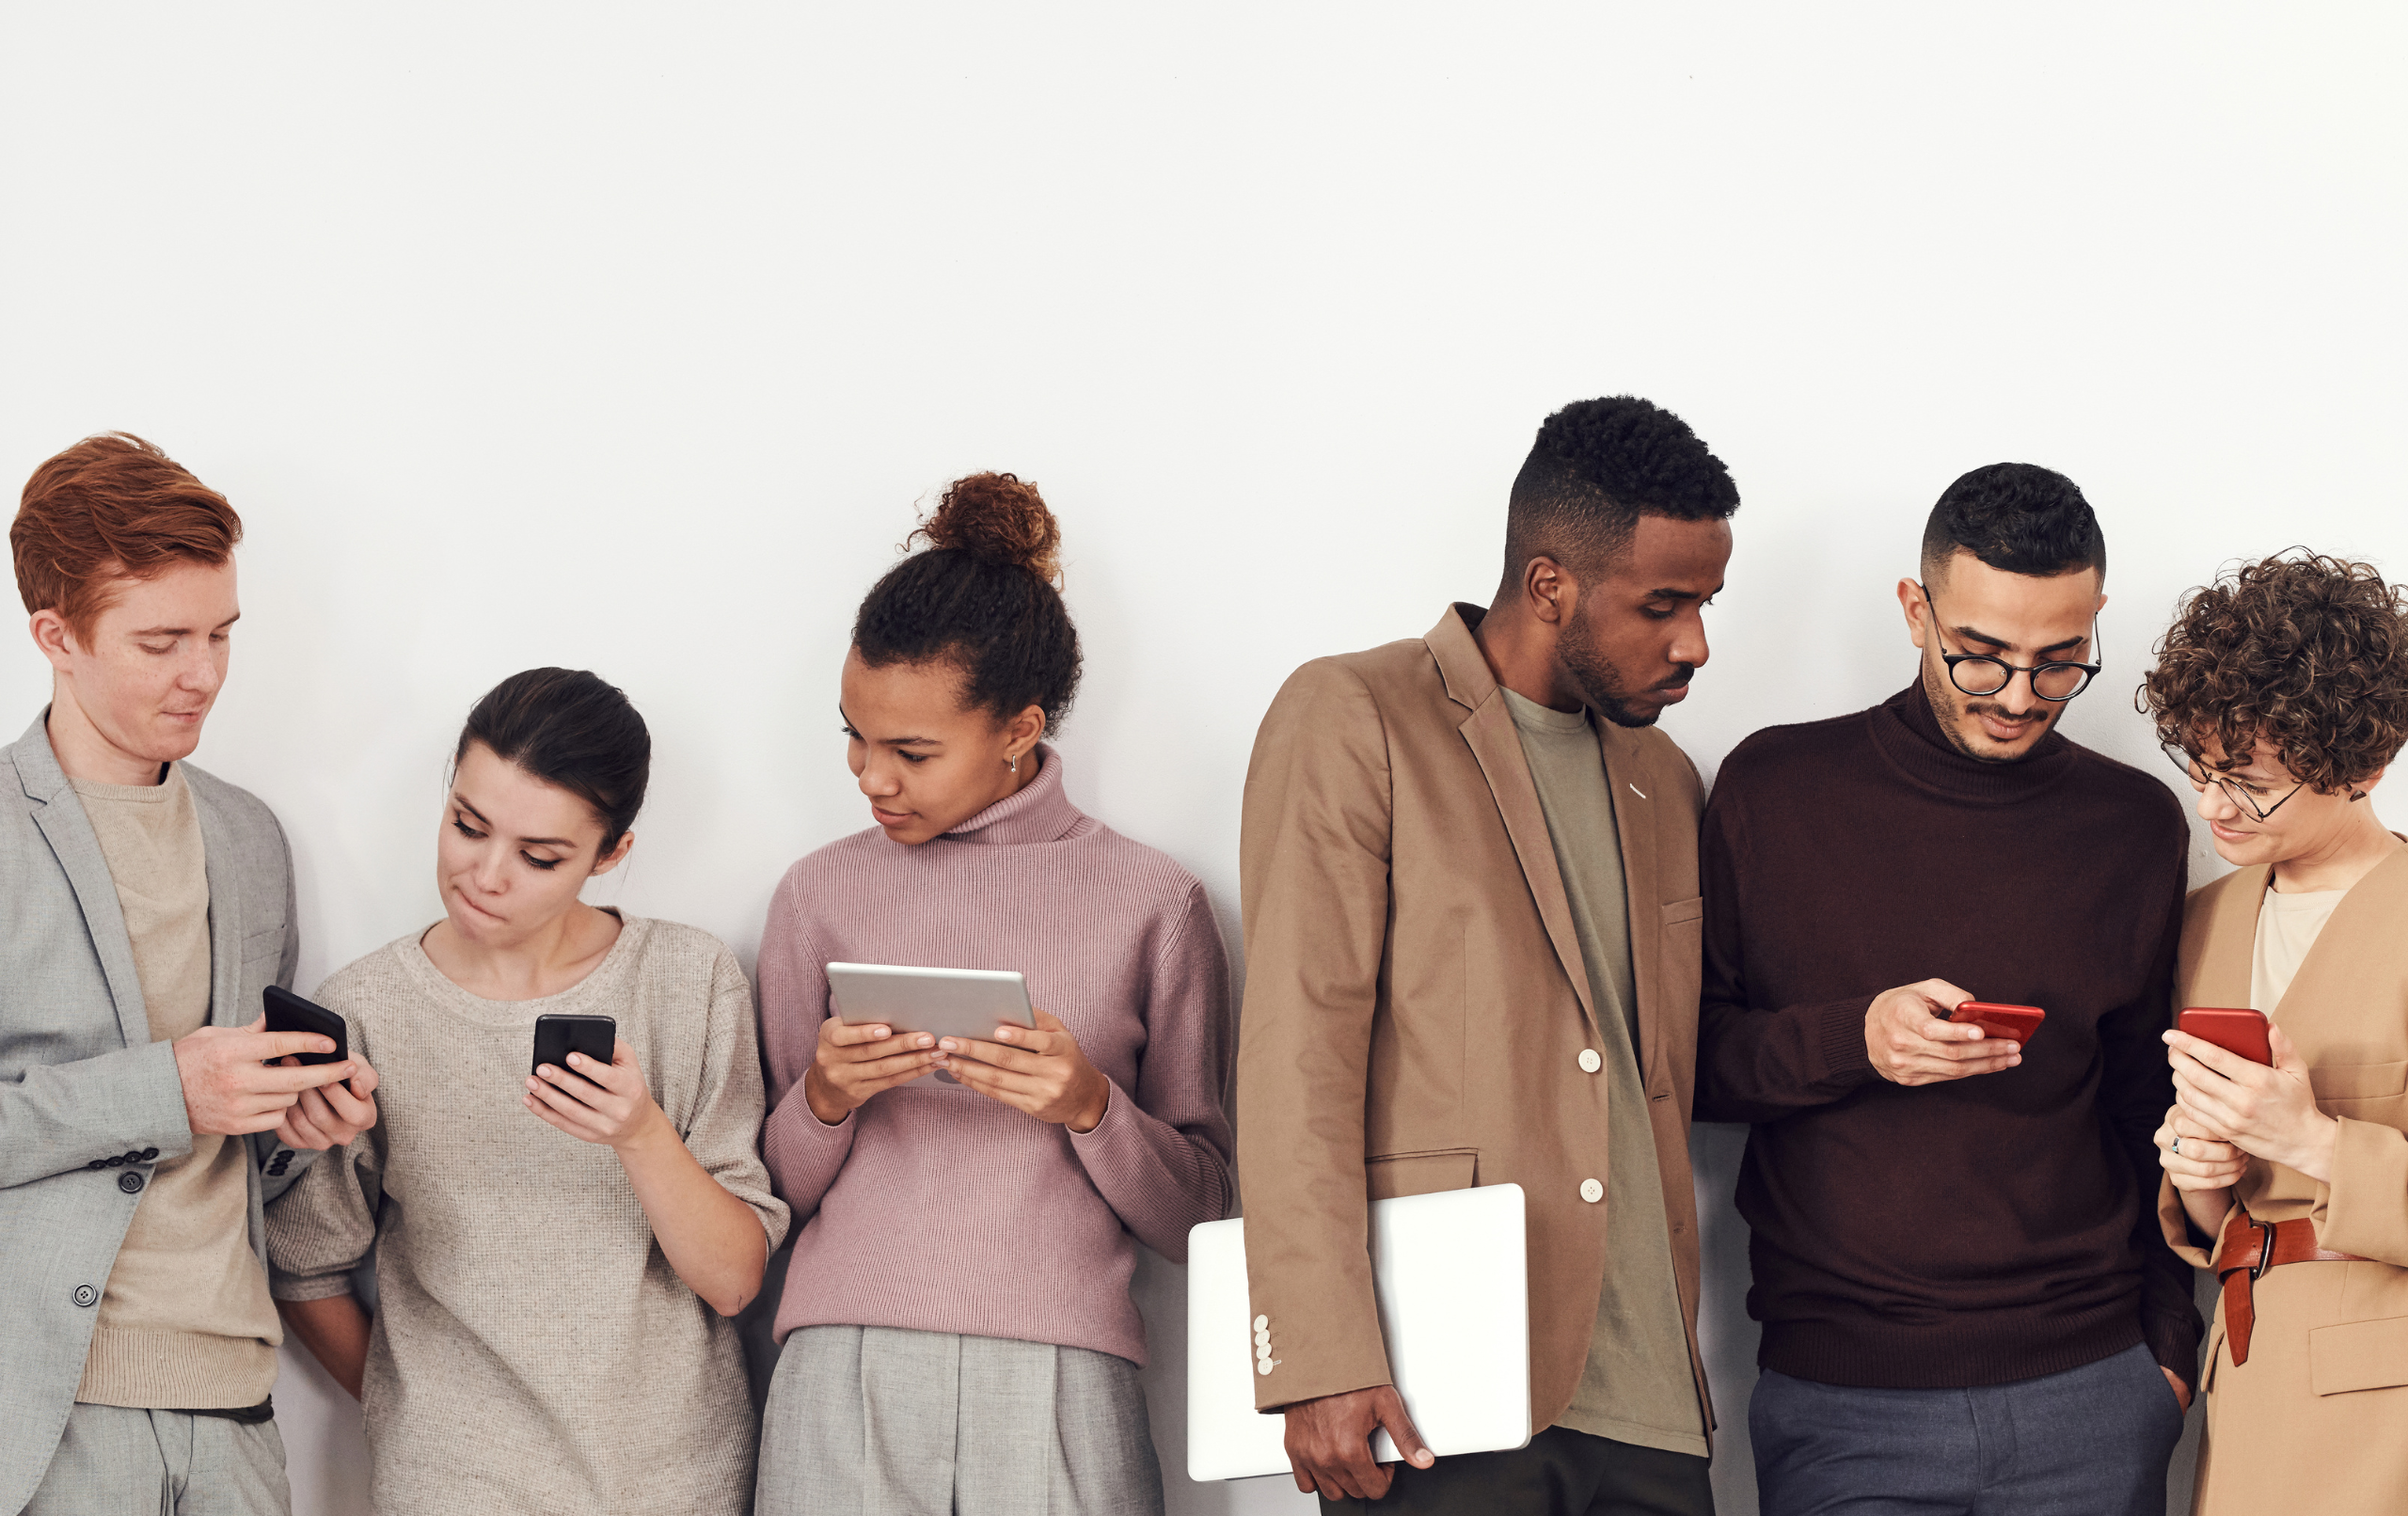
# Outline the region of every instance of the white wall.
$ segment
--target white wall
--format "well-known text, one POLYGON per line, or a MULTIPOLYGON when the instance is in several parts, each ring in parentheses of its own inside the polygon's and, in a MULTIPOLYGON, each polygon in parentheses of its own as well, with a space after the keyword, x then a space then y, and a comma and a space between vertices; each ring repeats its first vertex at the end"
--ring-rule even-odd
MULTIPOLYGON (((1750 729, 1871 703, 1911 671, 1890 596, 1931 498, 1964 467, 2012 457, 2067 470, 2099 506, 2115 552, 2101 686, 2072 711, 2070 732, 2132 762, 2158 762, 2126 697, 2178 593, 2231 559, 2303 542, 2408 570, 2395 450, 2403 398, 2401 18, 2386 7, 1307 7, 189 6, 134 1, 0 9, 0 477, 103 427, 150 435, 234 498, 249 525, 236 671, 198 757, 277 808, 299 854, 306 983, 436 913, 428 865, 444 750, 467 704, 501 674, 544 661, 593 667, 626 687, 653 723, 660 758, 634 865, 597 897, 705 925, 751 955, 771 883, 796 855, 866 823, 835 735, 834 682, 850 611, 933 487, 975 467, 1037 479, 1064 519, 1088 683, 1064 744, 1075 797, 1202 876, 1233 939, 1240 778, 1256 719, 1283 674, 1306 656, 1421 633, 1450 597, 1485 599, 1495 580, 1504 492, 1539 419, 1568 399, 1635 389, 1681 411, 1731 464, 1747 497, 1710 669, 1668 727, 1707 767, 1750 729)), ((1742 1435, 1754 1329, 1743 1319, 1744 1234, 1728 1208, 1738 1134, 1701 1131, 1725 1510, 1753 1510, 1742 1435)), ((296 1359, 278 1394, 303 1516, 365 1509, 351 1411, 296 1359)), ((1291 1510, 1276 1483, 1198 1488, 1180 1474, 1178 1271, 1152 1260, 1140 1280, 1158 1354, 1149 1383, 1176 1511, 1291 1510)), ((47 684, 30 649, 0 660, 0 712, 30 719, 47 684)))

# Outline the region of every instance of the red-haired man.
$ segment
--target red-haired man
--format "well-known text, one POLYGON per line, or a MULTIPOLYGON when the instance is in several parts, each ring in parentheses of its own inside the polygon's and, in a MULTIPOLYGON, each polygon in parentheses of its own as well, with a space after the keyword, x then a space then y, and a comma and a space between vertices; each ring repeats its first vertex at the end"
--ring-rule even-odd
POLYGON ((374 1072, 360 1061, 293 1066, 290 1055, 334 1050, 326 1037, 263 1030, 261 990, 292 981, 298 947, 290 852, 277 820, 259 799, 186 764, 227 673, 241 523, 224 497, 139 438, 92 436, 40 465, 28 482, 9 536, 34 643, 55 670, 51 704, 0 758, 0 889, 10 924, 0 943, 0 1513, 285 1513, 291 1504, 270 1398, 281 1333, 261 1255, 261 1206, 292 1183, 313 1152, 345 1143, 374 1122, 374 1072))

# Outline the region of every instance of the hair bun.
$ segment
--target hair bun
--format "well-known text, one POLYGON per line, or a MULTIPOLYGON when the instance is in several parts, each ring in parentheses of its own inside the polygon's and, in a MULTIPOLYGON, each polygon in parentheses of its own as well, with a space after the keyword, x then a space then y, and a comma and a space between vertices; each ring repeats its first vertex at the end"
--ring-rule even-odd
POLYGON ((923 539, 933 548, 962 550, 977 559, 1021 566, 1050 584, 1058 583, 1060 529, 1034 483, 1022 482, 1013 474, 990 471, 965 476, 947 486, 934 513, 914 531, 905 546, 923 539))

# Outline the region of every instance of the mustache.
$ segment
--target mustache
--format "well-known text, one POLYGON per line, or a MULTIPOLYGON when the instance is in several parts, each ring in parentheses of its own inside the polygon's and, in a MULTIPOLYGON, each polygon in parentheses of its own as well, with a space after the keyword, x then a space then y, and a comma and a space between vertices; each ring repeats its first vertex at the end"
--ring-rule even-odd
POLYGON ((1693 681, 1696 671, 1696 665, 1683 663, 1676 666, 1674 673, 1650 687, 1652 690, 1668 690, 1685 687, 1693 681))
POLYGON ((1986 715, 2008 721, 2028 721, 2044 724, 2052 719, 2057 713, 2056 709, 2043 705, 2020 713, 2010 711, 1999 703, 1975 700, 1968 702, 1964 708, 1968 715, 1986 715))

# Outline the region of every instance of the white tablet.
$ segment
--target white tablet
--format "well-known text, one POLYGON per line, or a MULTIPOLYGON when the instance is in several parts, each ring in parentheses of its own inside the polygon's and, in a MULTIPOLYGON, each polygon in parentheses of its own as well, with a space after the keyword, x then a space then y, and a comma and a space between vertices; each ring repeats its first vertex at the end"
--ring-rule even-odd
MULTIPOLYGON (((1034 1029, 1034 1017, 1022 974, 1013 971, 911 967, 832 962, 826 966, 832 1012, 845 1023, 879 1022, 899 1034, 910 1033, 991 1041, 998 1026, 1008 1023, 1034 1029)), ((940 1071, 940 1080, 956 1082, 940 1071)))

